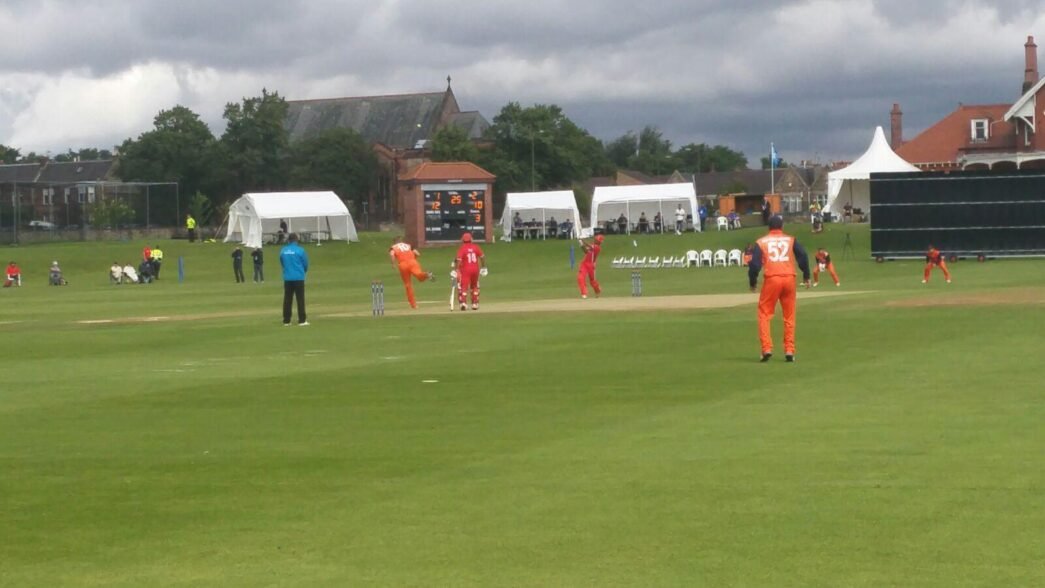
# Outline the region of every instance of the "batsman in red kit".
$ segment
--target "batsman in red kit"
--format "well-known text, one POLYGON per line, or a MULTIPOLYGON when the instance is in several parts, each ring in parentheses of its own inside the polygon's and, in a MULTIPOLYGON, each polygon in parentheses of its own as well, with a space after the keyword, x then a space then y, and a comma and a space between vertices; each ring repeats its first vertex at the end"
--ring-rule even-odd
POLYGON ((840 282, 834 266, 831 259, 830 253, 821 247, 817 249, 815 257, 816 264, 813 269, 813 281, 812 286, 817 287, 819 283, 819 276, 821 272, 826 270, 832 278, 836 286, 840 286, 840 282))
POLYGON ((597 298, 601 293, 601 288, 595 276, 597 259, 601 251, 601 245, 604 240, 604 235, 596 235, 592 244, 581 240, 580 241, 584 254, 577 277, 578 284, 582 299, 586 299, 588 294, 587 283, 589 281, 597 298))
POLYGON ((934 266, 939 267, 943 273, 947 284, 951 283, 951 277, 945 261, 944 256, 940 251, 930 244, 926 256, 926 264, 924 270, 922 284, 929 282, 931 271, 934 266))
POLYGON ((479 310, 479 277, 487 273, 485 258, 481 248, 473 242, 472 234, 466 232, 462 236, 462 244, 457 252, 455 260, 455 268, 457 272, 458 286, 458 300, 462 311, 467 310, 466 297, 467 293, 471 292, 471 310, 479 310))
POLYGON ((810 272, 807 253, 793 236, 782 233, 783 217, 774 214, 769 220, 769 233, 756 242, 749 268, 749 282, 752 293, 756 290, 759 272, 764 270, 764 278, 758 306, 758 319, 761 348, 761 362, 771 359, 773 347, 770 325, 778 300, 783 311, 785 360, 789 362, 795 362, 796 299, 797 295, 795 261, 802 271, 804 287, 809 288, 810 272))

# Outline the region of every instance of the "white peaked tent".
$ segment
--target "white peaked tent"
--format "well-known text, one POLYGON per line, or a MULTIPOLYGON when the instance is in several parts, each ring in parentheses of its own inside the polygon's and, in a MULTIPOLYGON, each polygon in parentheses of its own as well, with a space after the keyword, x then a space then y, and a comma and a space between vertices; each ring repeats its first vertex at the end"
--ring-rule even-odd
POLYGON ((847 167, 828 174, 828 198, 825 209, 835 215, 841 215, 846 203, 851 203, 854 208, 858 208, 870 213, 870 174, 886 172, 917 172, 922 171, 904 160, 893 151, 886 140, 883 129, 880 125, 875 131, 872 141, 865 153, 847 167))
POLYGON ((574 193, 569 190, 554 191, 519 193, 508 193, 501 221, 504 235, 510 239, 512 232, 514 213, 519 213, 525 223, 535 219, 541 222, 545 227, 547 220, 554 217, 559 224, 567 219, 573 221, 575 235, 579 235, 581 231, 581 223, 574 193))
POLYGON ((641 213, 645 212, 652 228, 655 214, 660 211, 663 220, 662 231, 668 231, 674 229, 675 219, 674 212, 680 203, 688 214, 696 218, 697 211, 696 196, 693 183, 655 184, 624 186, 595 187, 591 211, 591 227, 601 226, 607 221, 616 220, 623 212, 629 223, 629 228, 637 222, 641 213))
POLYGON ((345 205, 334 192, 314 192, 248 193, 236 200, 229 208, 226 242, 240 242, 250 248, 261 247, 265 234, 278 233, 280 220, 285 220, 290 232, 313 233, 317 239, 326 239, 350 241, 359 241, 352 217, 345 205))

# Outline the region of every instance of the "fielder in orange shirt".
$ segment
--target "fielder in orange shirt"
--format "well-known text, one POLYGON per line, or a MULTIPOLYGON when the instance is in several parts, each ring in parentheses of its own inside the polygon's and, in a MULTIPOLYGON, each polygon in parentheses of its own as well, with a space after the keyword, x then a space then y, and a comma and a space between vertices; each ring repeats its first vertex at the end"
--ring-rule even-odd
POLYGON ((772 355, 773 346, 770 325, 778 300, 783 311, 785 360, 789 362, 795 362, 796 299, 797 295, 795 261, 803 273, 803 284, 808 289, 810 276, 807 253, 793 236, 782 233, 783 218, 777 214, 769 219, 769 233, 756 242, 749 268, 749 282, 752 293, 756 290, 759 272, 764 269, 764 278, 758 306, 758 318, 761 349, 761 362, 767 362, 772 355))
POLYGON ((927 283, 930 278, 931 271, 934 266, 939 267, 943 273, 946 283, 951 283, 951 277, 949 272, 943 254, 930 243, 926 256, 926 264, 924 270, 922 284, 927 283))
POLYGON ((402 237, 396 236, 389 251, 393 267, 398 269, 405 288, 409 304, 413 309, 417 308, 411 277, 416 278, 420 283, 428 280, 435 281, 434 275, 430 272, 424 272, 416 258, 420 256, 420 252, 412 248, 410 244, 404 242, 402 237))
POLYGON ((826 270, 832 278, 836 286, 840 286, 840 281, 837 274, 829 253, 824 248, 819 247, 815 255, 816 264, 813 269, 813 281, 812 286, 817 288, 819 281, 819 276, 821 272, 826 270))

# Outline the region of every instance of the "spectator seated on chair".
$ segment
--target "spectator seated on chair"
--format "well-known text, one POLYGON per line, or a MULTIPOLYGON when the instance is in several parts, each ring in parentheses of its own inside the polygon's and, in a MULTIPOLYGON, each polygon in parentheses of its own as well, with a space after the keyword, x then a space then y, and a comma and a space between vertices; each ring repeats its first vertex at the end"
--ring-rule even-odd
POLYGON ((547 224, 546 233, 546 237, 554 238, 557 234, 558 228, 558 224, 554 216, 553 216, 548 219, 547 224))
POLYGON ((644 211, 640 215, 637 226, 638 232, 643 233, 649 233, 649 222, 644 211))
POLYGON ((618 232, 621 234, 627 233, 628 225, 628 219, 622 212, 617 221, 618 232))
POLYGON ((658 210, 658 213, 654 216, 653 223, 655 232, 658 233, 662 232, 663 222, 662 214, 658 210))
POLYGON ((847 223, 852 221, 853 207, 851 203, 846 203, 843 207, 843 222, 847 223))
POLYGON ((109 278, 111 284, 121 284, 123 276, 123 267, 119 263, 114 261, 110 268, 109 278))
POLYGON ((741 224, 740 217, 735 210, 731 210, 727 217, 730 229, 741 229, 741 224))
POLYGON ((63 276, 57 260, 53 260, 49 270, 49 285, 58 286, 68 285, 68 283, 63 276))
POLYGON ((567 219, 559 225, 559 238, 568 239, 573 237, 573 224, 571 220, 567 219))

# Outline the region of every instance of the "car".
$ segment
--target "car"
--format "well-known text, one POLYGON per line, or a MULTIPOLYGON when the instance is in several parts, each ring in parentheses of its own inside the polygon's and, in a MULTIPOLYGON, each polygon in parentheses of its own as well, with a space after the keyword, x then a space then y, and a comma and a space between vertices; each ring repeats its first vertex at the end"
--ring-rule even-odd
POLYGON ((29 222, 29 227, 38 229, 51 230, 55 229, 56 227, 55 223, 47 221, 41 220, 34 220, 29 222))

